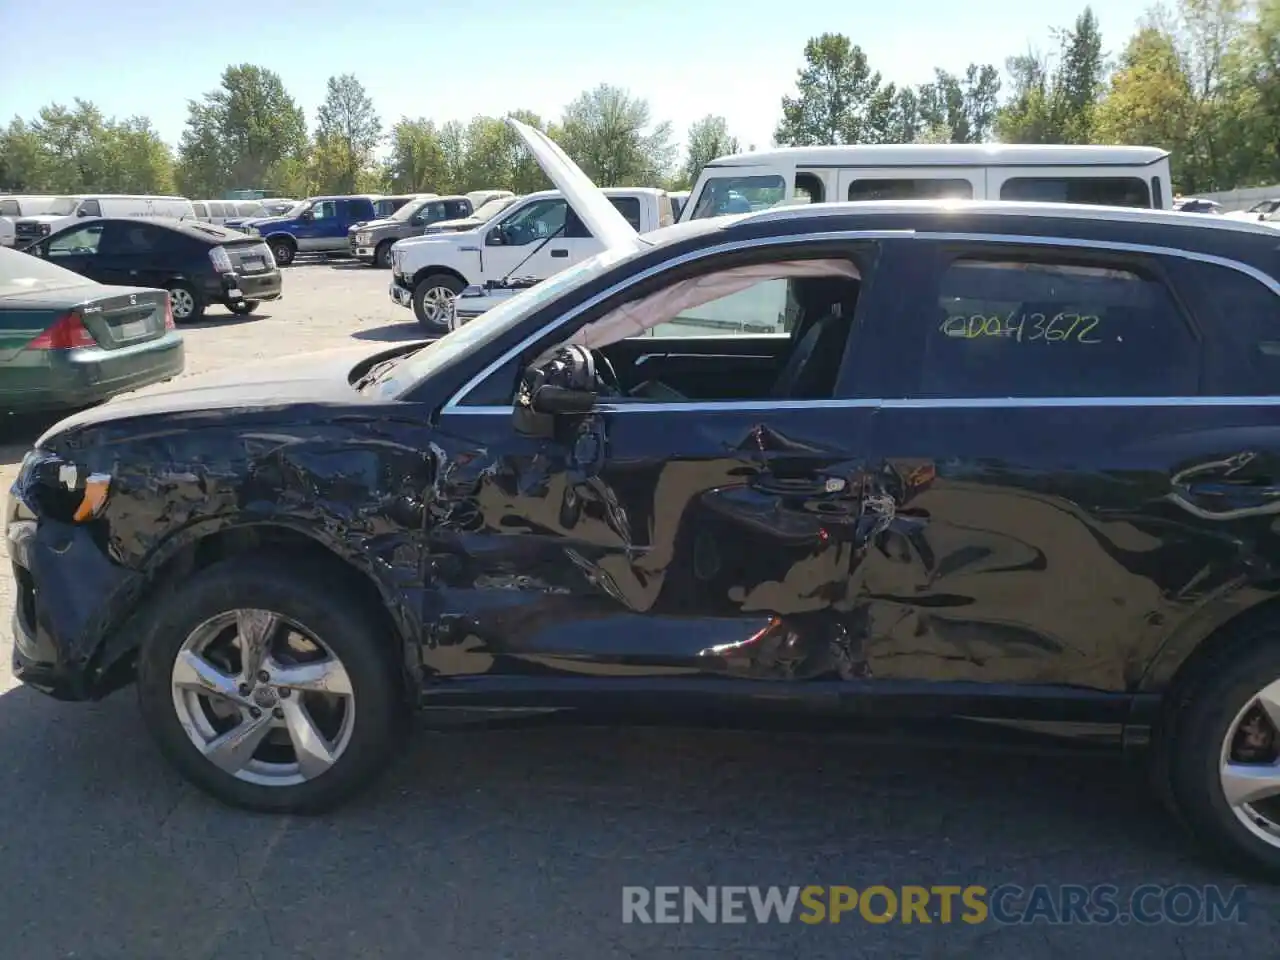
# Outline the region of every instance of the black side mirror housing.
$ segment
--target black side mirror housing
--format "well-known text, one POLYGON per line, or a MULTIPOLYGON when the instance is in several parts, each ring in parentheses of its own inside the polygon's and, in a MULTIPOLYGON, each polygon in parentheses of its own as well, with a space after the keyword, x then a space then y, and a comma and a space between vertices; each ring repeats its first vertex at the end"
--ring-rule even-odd
POLYGON ((594 410, 598 397, 593 356, 587 348, 576 345, 559 347, 526 368, 515 403, 513 415, 515 429, 522 434, 550 438, 573 433, 578 422, 594 410))
POLYGON ((310 210, 305 211, 299 215, 298 219, 303 222, 310 222, 314 220, 314 215, 310 210))
POLYGON ((493 246, 507 245, 506 237, 501 227, 496 227, 487 234, 486 239, 486 245, 493 246))

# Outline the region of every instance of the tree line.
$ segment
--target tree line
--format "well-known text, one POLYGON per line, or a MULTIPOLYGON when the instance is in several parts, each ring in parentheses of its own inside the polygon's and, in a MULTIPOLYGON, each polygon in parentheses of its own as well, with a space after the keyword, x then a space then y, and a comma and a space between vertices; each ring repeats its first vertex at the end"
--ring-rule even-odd
MULTIPOLYGON (((1190 193, 1280 182, 1280 0, 1176 0, 1176 6, 1154 7, 1115 53, 1109 52, 1092 9, 1086 6, 1072 24, 1048 31, 1047 44, 1010 57, 1003 66, 973 63, 960 75, 937 69, 930 83, 902 86, 886 79, 857 44, 843 34, 825 33, 806 42, 794 91, 782 97, 774 141, 780 145, 954 142, 1146 144, 1171 150, 1175 188, 1190 193)), ((462 192, 501 187, 523 193, 550 185, 502 118, 481 115, 467 121, 404 117, 387 126, 361 82, 351 73, 330 78, 313 127, 276 72, 244 63, 226 68, 217 88, 188 103, 188 117, 176 149, 165 143, 147 117, 109 118, 90 100, 46 106, 32 119, 15 118, 0 133, 0 189, 31 192, 178 192, 191 197, 218 197, 233 189, 261 186, 287 196, 374 191, 462 192)), ((653 119, 647 100, 603 83, 579 95, 554 119, 517 109, 510 114, 549 133, 599 185, 661 185, 673 189, 689 186, 707 160, 742 148, 723 117, 710 115, 692 124, 678 149, 671 123, 653 119)))

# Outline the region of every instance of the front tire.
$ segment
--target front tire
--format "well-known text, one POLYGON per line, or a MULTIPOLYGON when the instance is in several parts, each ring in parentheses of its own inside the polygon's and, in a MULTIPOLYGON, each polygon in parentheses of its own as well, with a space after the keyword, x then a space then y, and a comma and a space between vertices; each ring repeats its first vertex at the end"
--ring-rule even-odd
POLYGON ((197 290, 189 284, 175 281, 167 286, 169 293, 173 317, 175 324, 179 324, 197 321, 203 316, 205 305, 202 298, 197 290))
POLYGON ((139 652, 138 691, 143 718, 163 755, 192 783, 223 803, 260 812, 313 813, 333 808, 363 788, 387 767, 397 745, 405 702, 391 645, 363 604, 339 579, 322 570, 265 556, 221 561, 201 571, 161 601, 139 652))
POLYGON ((250 314, 260 306, 261 301, 253 300, 247 300, 237 303, 228 305, 228 309, 234 314, 239 315, 246 315, 250 314))
POLYGON ((428 334, 439 335, 448 332, 448 320, 447 303, 464 290, 464 284, 454 276, 447 274, 434 274, 428 276, 415 285, 413 295, 413 308, 419 323, 428 334))
POLYGON ((371 265, 377 268, 385 269, 389 269, 391 265, 391 248, 394 241, 387 240, 379 243, 375 250, 374 258, 371 265))
POLYGON ((1241 870, 1280 882, 1280 647, 1275 626, 1233 648, 1206 667, 1207 675, 1186 693, 1162 749, 1167 767, 1168 794, 1176 813, 1204 845, 1241 870))

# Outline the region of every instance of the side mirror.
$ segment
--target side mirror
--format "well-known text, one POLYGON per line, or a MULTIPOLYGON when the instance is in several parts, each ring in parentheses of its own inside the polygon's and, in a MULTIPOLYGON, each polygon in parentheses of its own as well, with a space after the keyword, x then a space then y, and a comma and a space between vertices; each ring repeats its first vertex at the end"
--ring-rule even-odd
POLYGON ((566 432, 558 428, 568 426, 570 433, 575 427, 564 418, 582 418, 591 413, 598 399, 594 360, 588 348, 576 345, 558 347, 526 368, 517 395, 513 416, 516 432, 534 436, 556 437, 566 432))
POLYGON ((594 392, 547 384, 538 388, 531 398, 530 406, 533 412, 551 415, 587 415, 594 407, 598 396, 594 392))
POLYGON ((89 215, 87 211, 82 207, 78 207, 76 213, 76 217, 84 217, 89 215))
POLYGON ((486 237, 486 245, 493 246, 506 245, 506 237, 502 227, 496 227, 488 233, 486 237))
POLYGON ((300 214, 298 218, 300 222, 310 222, 314 220, 314 215, 312 211, 308 210, 300 214))

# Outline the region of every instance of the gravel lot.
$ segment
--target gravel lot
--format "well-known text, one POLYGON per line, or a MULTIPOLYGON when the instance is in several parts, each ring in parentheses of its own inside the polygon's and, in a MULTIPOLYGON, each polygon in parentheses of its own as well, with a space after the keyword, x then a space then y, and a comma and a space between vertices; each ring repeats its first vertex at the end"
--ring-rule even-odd
MULTIPOLYGON (((1135 774, 1111 760, 906 750, 853 740, 729 733, 587 730, 423 734, 389 780, 353 805, 327 818, 272 818, 227 811, 184 785, 158 758, 140 725, 131 690, 94 705, 59 704, 16 685, 9 670, 11 582, 0 574, 0 794, 8 811, 0 835, 0 958, 37 958, 456 957, 460 958, 797 957, 1169 958, 1273 957, 1280 951, 1280 890, 1249 886, 1244 924, 1071 926, 866 923, 852 913, 837 925, 623 925, 623 885, 982 884, 1115 884, 1125 891, 1144 883, 1235 886, 1233 878, 1196 859, 1135 774)), ((298 265, 285 273, 285 299, 249 319, 219 310, 186 331, 189 373, 348 344, 414 338, 418 327, 385 296, 388 273, 339 262, 298 265)), ((17 460, 40 426, 22 424, 0 441, 0 482, 6 489, 17 460)))

